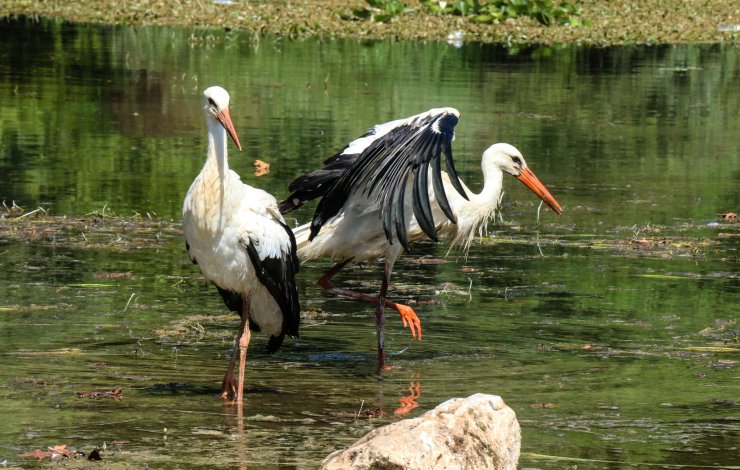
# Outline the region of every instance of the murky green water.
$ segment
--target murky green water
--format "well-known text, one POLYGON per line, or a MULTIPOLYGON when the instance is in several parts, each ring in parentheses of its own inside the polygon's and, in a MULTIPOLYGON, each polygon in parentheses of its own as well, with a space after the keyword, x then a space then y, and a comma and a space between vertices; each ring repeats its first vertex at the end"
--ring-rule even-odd
MULTIPOLYGON (((20 21, 0 23, 0 199, 58 215, 88 216, 88 228, 71 232, 40 228, 12 237, 8 228, 22 222, 1 221, 0 260, 0 461, 25 467, 41 464, 17 455, 61 444, 87 452, 106 443, 105 463, 156 468, 315 468, 324 456, 378 426, 399 419, 393 411, 416 404, 405 416, 414 416, 451 397, 483 392, 498 394, 516 411, 523 433, 521 468, 728 467, 738 464, 738 225, 719 221, 716 215, 740 209, 740 67, 736 46, 586 49, 573 48, 509 51, 489 46, 374 42, 259 40, 245 34, 154 28, 106 28, 20 21), (205 141, 200 92, 215 83, 231 91, 233 118, 245 150, 230 159, 244 180, 282 197, 291 178, 312 168, 371 125, 439 106, 456 106, 462 114, 455 146, 458 170, 472 187, 480 185, 479 154, 491 142, 514 143, 566 210, 560 219, 543 210, 538 224, 536 199, 512 178, 507 182, 503 219, 465 260, 427 243, 398 263, 392 290, 394 298, 417 302, 425 340, 414 342, 396 317, 387 321, 387 342, 394 368, 380 381, 376 375, 373 307, 324 295, 314 284, 329 263, 309 263, 299 277, 306 317, 300 341, 288 341, 273 357, 264 352, 265 337, 255 334, 250 351, 245 421, 216 397, 238 323, 187 259, 177 226, 182 197, 204 161, 205 141), (123 388, 122 399, 79 397, 78 393, 123 388), (272 163, 269 175, 253 177, 255 158, 272 163), (113 224, 111 215, 131 217, 130 225, 113 224)), ((339 280, 374 293, 378 266, 350 269, 339 280)))

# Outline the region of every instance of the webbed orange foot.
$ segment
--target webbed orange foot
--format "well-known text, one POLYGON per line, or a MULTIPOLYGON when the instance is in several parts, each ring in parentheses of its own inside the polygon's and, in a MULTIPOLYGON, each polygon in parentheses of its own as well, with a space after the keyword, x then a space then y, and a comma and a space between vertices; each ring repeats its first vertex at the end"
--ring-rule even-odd
POLYGON ((406 305, 400 304, 394 304, 394 308, 398 311, 401 316, 403 323, 404 327, 408 326, 410 329, 413 337, 416 338, 418 333, 418 340, 421 341, 422 339, 422 331, 420 319, 412 308, 406 305))

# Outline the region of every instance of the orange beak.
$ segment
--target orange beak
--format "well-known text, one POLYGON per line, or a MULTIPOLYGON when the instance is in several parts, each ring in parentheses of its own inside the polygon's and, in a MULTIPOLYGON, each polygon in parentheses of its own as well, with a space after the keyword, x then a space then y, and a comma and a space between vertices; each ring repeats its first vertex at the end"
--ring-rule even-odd
POLYGON ((223 109, 216 117, 231 137, 237 146, 239 150, 241 150, 241 146, 237 135, 232 122, 229 111, 228 109, 223 109))
POLYGON ((537 177, 529 168, 525 168, 517 178, 523 183, 553 210, 558 215, 562 214, 562 209, 559 204, 537 177))

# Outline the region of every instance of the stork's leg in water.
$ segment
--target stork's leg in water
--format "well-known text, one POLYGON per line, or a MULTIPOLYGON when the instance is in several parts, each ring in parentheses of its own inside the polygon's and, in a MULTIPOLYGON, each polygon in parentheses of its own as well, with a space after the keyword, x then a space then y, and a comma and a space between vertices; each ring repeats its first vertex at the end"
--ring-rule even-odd
MULTIPOLYGON (((334 286, 331 279, 345 266, 353 259, 347 258, 334 266, 319 279, 318 284, 325 290, 342 296, 367 301, 379 306, 379 299, 373 296, 334 286)), ((408 325, 411 330, 413 338, 416 338, 418 333, 418 339, 422 340, 422 332, 420 320, 413 309, 409 306, 385 300, 384 305, 397 311, 401 316, 404 326, 408 325)))
POLYGON ((385 306, 385 298, 387 294, 389 279, 389 273, 387 262, 384 270, 380 293, 376 310, 376 332, 378 356, 378 368, 381 372, 385 366, 384 342, 385 306))
POLYGON ((238 336, 237 339, 237 343, 235 343, 234 350, 231 357, 228 368, 223 380, 222 385, 221 393, 220 394, 221 398, 226 399, 230 396, 234 395, 235 387, 234 382, 233 368, 235 361, 237 353, 238 345, 238 336))
POLYGON ((236 383, 233 371, 239 349, 239 342, 241 335, 241 326, 240 331, 236 338, 232 354, 227 371, 222 382, 221 398, 226 399, 236 396, 236 383))
POLYGON ((243 302, 242 321, 240 328, 241 334, 239 340, 239 352, 240 356, 239 361, 239 369, 236 404, 240 404, 243 403, 246 359, 247 350, 251 337, 251 332, 249 327, 250 311, 250 302, 246 295, 243 302))
POLYGON ((243 310, 241 316, 241 320, 239 332, 236 338, 234 347, 227 371, 223 379, 221 395, 223 399, 231 398, 240 401, 238 394, 243 391, 243 374, 244 362, 241 358, 243 348, 243 354, 246 355, 246 351, 251 335, 248 327, 249 319, 249 303, 245 300, 243 304, 243 310), (240 357, 240 375, 241 385, 238 389, 235 379, 233 370, 236 360, 238 354, 240 357), (242 344, 246 334, 246 342, 242 349, 242 344))

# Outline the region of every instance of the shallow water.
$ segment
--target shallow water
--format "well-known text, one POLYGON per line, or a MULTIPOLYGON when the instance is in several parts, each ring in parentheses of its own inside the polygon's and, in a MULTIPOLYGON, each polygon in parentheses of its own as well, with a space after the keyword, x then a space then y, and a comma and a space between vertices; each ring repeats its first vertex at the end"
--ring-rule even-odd
MULTIPOLYGON (((449 398, 480 392, 499 394, 515 410, 523 429, 521 468, 585 468, 662 466, 727 468, 738 464, 737 317, 738 289, 737 224, 719 221, 717 214, 738 211, 740 136, 738 48, 730 46, 686 46, 651 48, 543 48, 514 51, 490 46, 318 40, 297 41, 201 30, 85 26, 19 21, 0 23, 4 46, 0 52, 0 199, 54 215, 86 218, 86 228, 33 227, 32 216, 20 221, 4 220, 0 249, 0 461, 22 466, 47 465, 17 455, 61 444, 87 452, 105 444, 105 463, 157 468, 231 467, 268 468, 315 468, 326 454, 401 416, 416 416, 449 398), (566 211, 559 219, 543 207, 537 219, 537 199, 513 179, 507 180, 502 217, 466 258, 426 242, 398 262, 392 285, 393 298, 414 303, 423 323, 424 340, 415 342, 395 317, 389 316, 386 335, 392 368, 380 381, 375 371, 373 308, 365 304, 324 295, 315 283, 329 262, 311 262, 301 271, 299 290, 305 315, 299 341, 288 340, 275 356, 265 353, 265 337, 254 334, 248 365, 248 397, 242 421, 216 397, 238 323, 187 259, 178 228, 182 197, 203 163, 205 142, 200 92, 215 83, 232 92, 232 116, 245 151, 232 154, 231 165, 246 181, 281 196, 291 178, 314 167, 373 124, 447 105, 461 110, 455 147, 457 169, 473 189, 480 185, 479 154, 490 143, 504 140, 517 146, 566 211), (79 397, 80 392, 122 390, 122 399, 79 397), (269 175, 253 176, 255 158, 271 163, 269 175)), ((337 280, 369 293, 378 290, 378 265, 348 269, 337 280)), ((311 216, 307 209, 295 215, 302 223, 311 216)))

